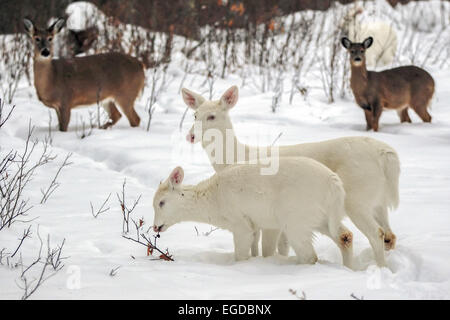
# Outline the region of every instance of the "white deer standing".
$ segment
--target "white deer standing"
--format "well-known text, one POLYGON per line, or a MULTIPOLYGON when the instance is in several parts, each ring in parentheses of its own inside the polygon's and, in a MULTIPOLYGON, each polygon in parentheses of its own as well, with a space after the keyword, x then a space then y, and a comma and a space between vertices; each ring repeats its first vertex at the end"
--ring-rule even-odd
MULTIPOLYGON (((396 237, 389 226, 388 211, 397 208, 399 201, 399 192, 398 188, 400 171, 400 163, 396 151, 388 145, 380 141, 367 137, 345 137, 325 141, 285 146, 279 146, 279 157, 299 156, 308 157, 320 162, 337 174, 341 178, 346 192, 345 205, 346 212, 354 224, 368 239, 374 252, 376 263, 381 267, 386 265, 384 249, 389 250, 395 247, 396 237)), ((220 100, 214 101, 208 101, 198 94, 186 89, 182 89, 182 95, 185 102, 190 108, 194 109, 196 122, 201 123, 201 133, 195 135, 195 123, 186 139, 192 143, 201 142, 204 149, 210 144, 202 138, 206 132, 211 129, 219 130, 224 138, 230 135, 237 150, 241 148, 245 149, 246 160, 254 147, 244 145, 236 138, 228 112, 238 101, 238 88, 234 85, 224 93, 220 100)), ((262 247, 264 256, 273 256, 279 233, 273 230, 263 229, 262 247)), ((228 160, 227 152, 234 152, 234 163, 215 163, 215 158, 208 154, 216 173, 237 162, 235 150, 230 150, 223 142, 223 157, 228 160)), ((281 244, 281 253, 286 255, 287 251, 281 244)))

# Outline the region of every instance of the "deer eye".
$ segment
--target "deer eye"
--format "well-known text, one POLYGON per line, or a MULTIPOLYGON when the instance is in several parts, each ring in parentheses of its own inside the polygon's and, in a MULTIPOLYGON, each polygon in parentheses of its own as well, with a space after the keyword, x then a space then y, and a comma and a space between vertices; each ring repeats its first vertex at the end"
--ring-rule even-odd
POLYGON ((53 38, 51 36, 50 38, 49 36, 48 41, 51 42, 53 38))
POLYGON ((159 207, 162 208, 164 206, 165 202, 165 200, 164 202, 163 200, 159 202, 159 207))
POLYGON ((351 50, 351 54, 355 54, 355 50, 351 50))
POLYGON ((215 120, 215 116, 213 115, 209 115, 207 118, 208 122, 209 121, 215 120))
POLYGON ((35 37, 35 41, 38 42, 42 41, 41 40, 41 38, 39 37, 35 37))

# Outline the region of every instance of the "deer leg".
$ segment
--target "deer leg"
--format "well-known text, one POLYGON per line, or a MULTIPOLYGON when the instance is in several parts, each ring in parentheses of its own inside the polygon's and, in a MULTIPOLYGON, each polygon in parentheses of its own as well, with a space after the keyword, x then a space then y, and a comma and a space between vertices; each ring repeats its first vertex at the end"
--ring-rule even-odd
POLYGON ((56 110, 58 116, 59 126, 59 130, 63 132, 65 132, 67 131, 70 120, 70 117, 71 113, 70 108, 64 105, 63 105, 59 108, 54 109, 56 110))
POLYGON ((259 255, 259 242, 261 235, 261 230, 259 229, 253 231, 253 239, 251 249, 251 254, 254 258, 255 257, 259 255))
POLYGON ((262 253, 263 257, 273 256, 275 252, 277 242, 280 232, 279 230, 266 229, 262 229, 262 253))
POLYGON ((379 127, 379 120, 382 112, 382 108, 380 107, 378 103, 373 103, 372 106, 372 127, 375 132, 377 132, 379 127))
POLYGON ((390 227, 387 208, 383 208, 379 207, 376 211, 377 211, 377 216, 375 217, 378 223, 380 224, 384 231, 384 243, 385 249, 386 251, 394 249, 396 244, 396 237, 394 233, 392 231, 390 227))
POLYGON ((412 122, 409 116, 408 112, 408 108, 407 107, 401 110, 398 110, 397 112, 400 118, 401 123, 406 122, 410 123, 412 122))
POLYGON ((279 255, 288 256, 289 252, 289 245, 288 240, 284 232, 282 232, 279 237, 278 242, 278 246, 277 246, 279 255))
POLYGON ((367 131, 371 129, 372 129, 372 121, 373 123, 372 117, 373 119, 372 114, 370 110, 364 109, 365 116, 366 122, 366 129, 367 131))
POLYGON ((382 267, 386 266, 386 263, 384 249, 384 241, 385 237, 383 228, 380 225, 375 219, 373 215, 374 213, 372 208, 367 208, 364 204, 352 203, 348 203, 346 207, 348 215, 357 228, 366 236, 369 241, 374 253, 375 259, 378 266, 382 267))
POLYGON ((343 261, 343 264, 349 268, 352 268, 353 262, 353 235, 351 231, 349 231, 340 221, 336 223, 329 225, 329 228, 324 228, 319 231, 333 240, 340 249, 343 261))
POLYGON ((130 101, 131 100, 123 97, 117 97, 116 101, 119 105, 121 109, 128 119, 131 127, 135 127, 139 126, 140 122, 140 118, 136 112, 134 108, 134 100, 130 101))
POLYGON ((110 101, 105 105, 103 106, 106 111, 107 111, 109 115, 109 119, 102 127, 101 125, 101 129, 106 129, 112 126, 119 121, 119 120, 122 116, 121 114, 114 103, 115 102, 110 101))
POLYGON ((315 264, 318 260, 316 253, 312 244, 312 234, 304 233, 299 233, 297 228, 294 226, 288 226, 288 228, 284 231, 290 244, 294 250, 296 254, 298 263, 303 264, 315 264))
POLYGON ((429 114, 427 110, 428 102, 422 104, 417 102, 412 102, 411 105, 412 108, 416 113, 423 121, 424 122, 431 122, 432 118, 430 114, 429 114))
POLYGON ((235 249, 235 257, 236 261, 240 261, 249 259, 250 255, 250 252, 254 236, 253 230, 249 230, 245 228, 239 228, 233 232, 233 237, 235 249))

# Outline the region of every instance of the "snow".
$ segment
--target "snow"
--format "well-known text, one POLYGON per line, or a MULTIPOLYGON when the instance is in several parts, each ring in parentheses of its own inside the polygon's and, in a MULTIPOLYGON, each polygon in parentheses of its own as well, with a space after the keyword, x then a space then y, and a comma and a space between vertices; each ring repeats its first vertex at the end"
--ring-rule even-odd
MULTIPOLYGON (((52 150, 59 158, 38 170, 27 191, 27 195, 34 206, 28 216, 33 226, 33 239, 26 239, 22 251, 25 263, 30 261, 38 252, 37 225, 42 239, 50 233, 52 245, 66 239, 63 254, 65 267, 41 286, 31 298, 38 299, 296 299, 288 290, 304 291, 308 299, 351 299, 351 294, 369 299, 450 299, 450 109, 447 102, 450 98, 450 70, 435 64, 425 66, 435 79, 437 86, 432 110, 433 122, 426 125, 411 111, 412 124, 400 124, 396 112, 384 112, 380 122, 380 132, 366 132, 363 111, 355 105, 351 95, 328 104, 314 70, 303 81, 308 83, 308 96, 295 95, 291 106, 289 102, 290 85, 285 85, 280 106, 274 114, 271 110, 273 91, 263 93, 254 85, 239 86, 243 81, 237 73, 217 80, 214 87, 214 96, 217 100, 229 86, 237 84, 240 88, 238 104, 230 113, 238 137, 245 143, 268 145, 282 132, 277 144, 281 145, 323 140, 346 136, 369 136, 388 143, 397 150, 401 160, 400 207, 390 214, 391 227, 397 236, 397 248, 387 253, 387 268, 377 268, 367 239, 347 219, 346 224, 354 233, 354 249, 358 269, 354 272, 342 266, 339 250, 329 239, 319 235, 314 244, 320 261, 314 265, 297 265, 293 256, 256 257, 243 262, 234 262, 232 235, 227 231, 217 230, 205 236, 212 226, 194 223, 181 223, 163 233, 157 245, 168 249, 176 261, 154 260, 146 255, 146 249, 122 237, 122 219, 116 193, 120 192, 125 178, 128 203, 143 195, 132 216, 136 219, 143 217, 148 228, 153 222, 152 197, 160 181, 166 178, 173 168, 180 165, 185 169, 185 183, 196 183, 214 174, 213 169, 200 145, 190 146, 184 138, 193 122, 192 112, 188 112, 180 133, 179 124, 185 107, 178 89, 184 75, 180 68, 181 61, 174 61, 168 70, 171 80, 158 101, 149 132, 145 131, 147 117, 145 108, 150 92, 149 84, 135 106, 142 120, 140 128, 130 128, 125 116, 110 130, 94 129, 91 135, 81 140, 77 134, 76 125, 80 118, 88 119, 88 111, 96 108, 73 110, 69 132, 57 132, 56 114, 52 114, 52 150), (41 189, 49 184, 64 156, 72 151, 71 166, 64 169, 58 179, 60 185, 45 205, 40 205, 41 189), (97 209, 111 192, 109 210, 95 219, 90 213, 90 201, 97 209), (115 276, 110 276, 110 271, 120 266, 115 276)), ((0 129, 0 157, 12 149, 23 150, 29 119, 35 127, 34 137, 43 140, 48 134, 49 111, 37 98, 34 88, 24 81, 20 85, 14 101, 16 108, 7 124, 0 129)), ((23 295, 18 285, 20 271, 0 264, 0 299, 18 299, 23 295)), ((0 248, 14 248, 27 223, 17 223, 0 233, 0 248)), ((189 74, 184 85, 190 89, 208 95, 203 76, 189 74)))

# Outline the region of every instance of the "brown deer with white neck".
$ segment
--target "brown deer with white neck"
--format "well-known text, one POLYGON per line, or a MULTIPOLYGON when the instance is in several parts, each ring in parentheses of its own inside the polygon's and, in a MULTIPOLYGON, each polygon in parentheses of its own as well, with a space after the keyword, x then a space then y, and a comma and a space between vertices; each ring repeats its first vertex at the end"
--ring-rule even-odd
POLYGON ((23 19, 24 26, 32 41, 34 48, 34 82, 39 100, 43 102, 46 106, 55 109, 58 116, 60 131, 67 131, 70 119, 71 109, 81 106, 102 103, 109 115, 109 121, 101 127, 107 128, 113 125, 121 118, 121 114, 117 108, 116 102, 127 118, 132 127, 139 126, 140 119, 134 108, 134 102, 144 87, 145 79, 144 68, 141 62, 133 57, 119 53, 107 53, 81 57, 52 59, 53 55, 53 47, 52 43, 53 37, 64 27, 65 19, 58 19, 51 26, 44 30, 36 28, 31 20, 23 19))
POLYGON ((431 122, 431 117, 427 110, 434 92, 435 85, 432 76, 424 70, 418 67, 412 65, 399 67, 378 72, 372 71, 368 71, 366 67, 365 52, 373 44, 373 38, 369 37, 361 43, 352 43, 349 39, 344 37, 341 40, 342 45, 347 49, 350 54, 351 72, 351 87, 357 103, 364 111, 368 130, 372 129, 378 131, 379 123, 379 119, 382 113, 383 109, 389 109, 396 110, 400 118, 401 122, 411 122, 408 112, 408 107, 412 108, 424 122, 431 122))

